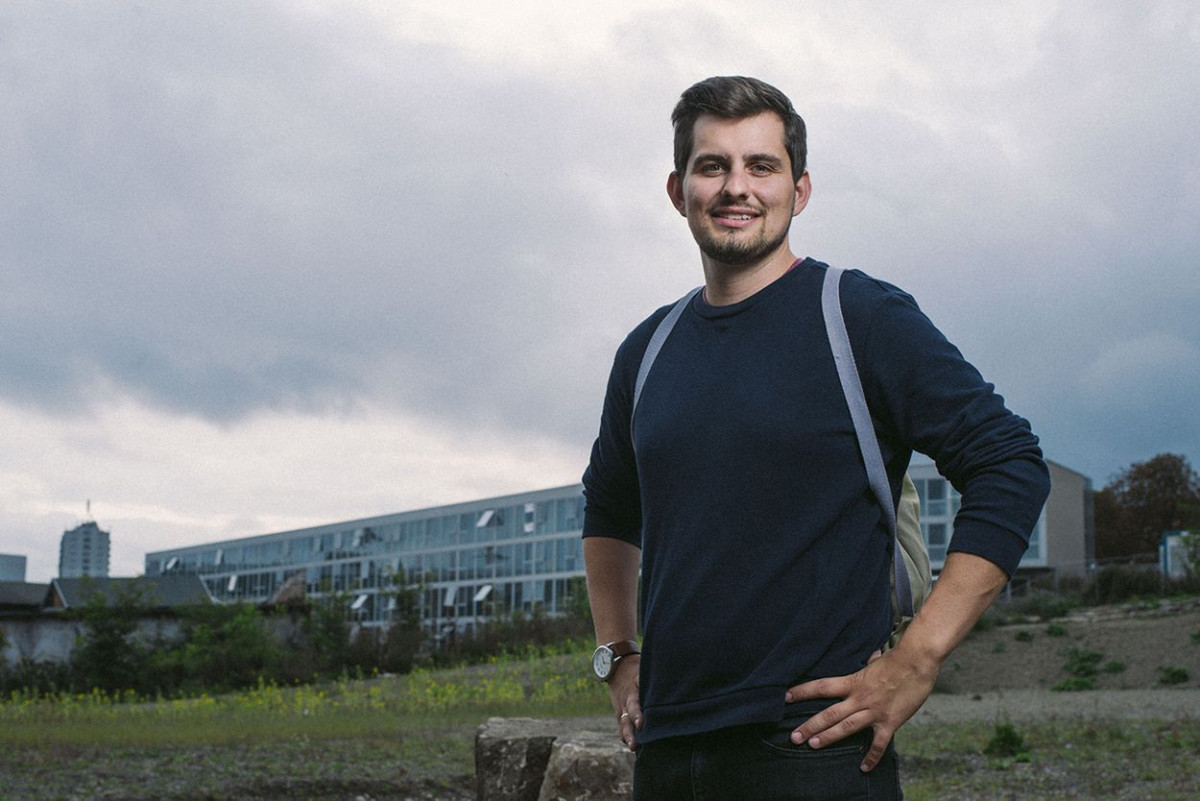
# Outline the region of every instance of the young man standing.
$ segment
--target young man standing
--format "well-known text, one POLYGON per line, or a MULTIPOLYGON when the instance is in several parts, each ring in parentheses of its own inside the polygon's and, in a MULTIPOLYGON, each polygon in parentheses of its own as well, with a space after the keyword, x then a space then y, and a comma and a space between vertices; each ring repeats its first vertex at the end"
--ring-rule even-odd
POLYGON ((619 348, 610 377, 600 429, 585 477, 584 551, 598 644, 593 668, 608 684, 622 740, 636 751, 635 798, 900 798, 892 735, 929 697, 940 666, 999 592, 1024 552, 1050 486, 1036 437, 902 291, 856 271, 846 272, 841 284, 843 314, 895 499, 914 449, 930 455, 963 496, 953 539, 936 587, 896 649, 877 655, 890 631, 891 536, 868 482, 819 305, 826 264, 793 255, 787 232, 810 199, 804 123, 782 92, 755 79, 717 77, 688 88, 674 110, 675 162, 666 190, 699 245, 705 286, 684 309, 660 351, 633 410, 635 381, 650 338, 671 307, 661 308, 634 330, 619 348), (643 647, 637 645, 639 567, 642 575, 643 647))

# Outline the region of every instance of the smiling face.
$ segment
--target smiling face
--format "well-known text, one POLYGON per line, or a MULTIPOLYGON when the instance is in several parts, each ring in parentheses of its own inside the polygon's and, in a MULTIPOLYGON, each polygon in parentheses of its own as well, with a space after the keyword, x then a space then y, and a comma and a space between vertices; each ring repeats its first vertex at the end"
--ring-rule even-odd
POLYGON ((768 112, 741 119, 728 119, 710 115, 699 116, 693 130, 693 145, 684 175, 673 172, 668 180, 668 193, 677 209, 686 219, 708 267, 743 269, 781 264, 783 270, 794 261, 787 239, 791 220, 805 207, 811 190, 807 173, 793 181, 791 162, 784 144, 784 125, 778 115, 768 112))

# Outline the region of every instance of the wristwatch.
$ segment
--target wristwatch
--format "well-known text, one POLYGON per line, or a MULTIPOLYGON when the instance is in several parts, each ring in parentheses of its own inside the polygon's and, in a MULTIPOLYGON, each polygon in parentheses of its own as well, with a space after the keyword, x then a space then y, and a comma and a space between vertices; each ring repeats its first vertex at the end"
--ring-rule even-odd
POLYGON ((592 659, 592 668, 595 676, 599 681, 606 682, 610 680, 614 673, 617 663, 626 656, 640 654, 637 641, 619 641, 601 645, 594 651, 592 659))

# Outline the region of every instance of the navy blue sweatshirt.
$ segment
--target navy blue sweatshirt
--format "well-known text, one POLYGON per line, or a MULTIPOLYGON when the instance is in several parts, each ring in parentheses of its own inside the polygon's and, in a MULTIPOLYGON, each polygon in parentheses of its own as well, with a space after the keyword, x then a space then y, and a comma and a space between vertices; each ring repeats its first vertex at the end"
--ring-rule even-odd
MULTIPOLYGON (((630 408, 637 371, 652 333, 670 307, 662 307, 630 333, 618 350, 609 381, 599 432, 584 479, 586 506, 583 536, 617 537, 641 547, 643 651, 640 680, 645 723, 638 742, 784 718, 786 688, 804 680, 855 673, 890 631, 889 577, 892 541, 867 479, 824 326, 819 299, 826 265, 809 259, 740 304, 714 307, 695 297, 666 341, 642 392, 631 437, 630 408)), ((1048 492, 1050 479, 1028 422, 1007 410, 1000 396, 925 317, 908 294, 854 270, 846 272, 841 288, 844 316, 895 498, 913 450, 928 454, 963 497, 949 549, 983 556, 1011 574, 1019 562, 1048 492)))

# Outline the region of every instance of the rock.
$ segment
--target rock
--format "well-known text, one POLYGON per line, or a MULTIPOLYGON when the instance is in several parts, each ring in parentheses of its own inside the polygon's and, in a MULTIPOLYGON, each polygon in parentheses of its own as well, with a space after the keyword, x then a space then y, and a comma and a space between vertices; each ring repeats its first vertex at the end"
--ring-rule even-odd
POLYGON ((634 756, 623 745, 612 730, 588 728, 578 720, 540 720, 524 718, 491 718, 477 731, 475 752, 478 801, 612 801, 631 798, 634 756))
POLYGON ((478 801, 537 801, 552 747, 559 733, 547 727, 547 722, 528 718, 491 718, 477 731, 475 753, 478 801))
POLYGON ((553 745, 538 801, 624 801, 632 797, 634 755, 612 732, 602 733, 581 733, 559 738, 553 745))

